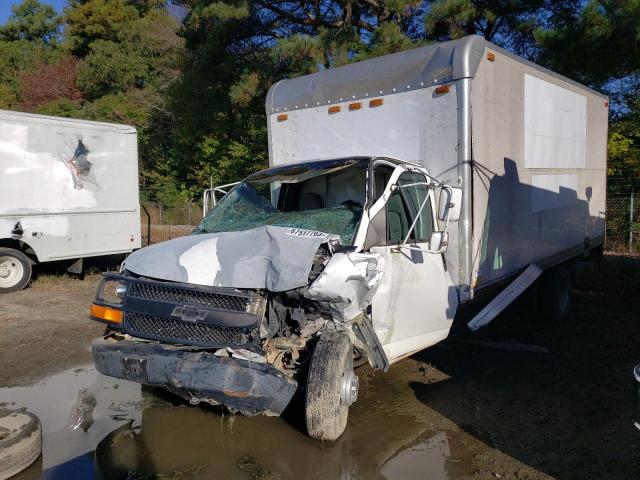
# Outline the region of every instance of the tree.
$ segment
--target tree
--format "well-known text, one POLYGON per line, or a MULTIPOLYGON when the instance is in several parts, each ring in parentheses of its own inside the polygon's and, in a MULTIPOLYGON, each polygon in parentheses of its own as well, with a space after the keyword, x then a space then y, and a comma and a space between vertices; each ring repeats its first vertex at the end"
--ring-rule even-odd
POLYGON ((96 40, 103 40, 117 42, 121 31, 139 18, 138 10, 124 0, 71 0, 69 5, 65 10, 66 27, 65 32, 69 43, 74 53, 81 57, 90 53, 90 44, 96 40))
POLYGON ((79 65, 77 81, 79 88, 91 99, 96 99, 105 95, 123 92, 134 86, 142 87, 148 72, 147 64, 138 52, 119 43, 103 40, 96 40, 89 45, 90 52, 79 65))
POLYGON ((602 87, 614 79, 621 79, 640 70, 640 1, 636 0, 623 1, 617 0, 590 0, 575 17, 573 21, 564 23, 548 29, 537 29, 536 39, 541 50, 537 60, 553 69, 594 87, 602 87))
POLYGON ((537 48, 535 33, 551 24, 560 25, 573 17, 580 6, 581 1, 541 0, 431 0, 429 10, 425 18, 426 34, 429 39, 441 41, 473 34, 477 34, 516 53, 529 57, 534 57, 537 48))
MULTIPOLYGON (((609 175, 618 179, 638 181, 640 172, 640 1, 592 0, 585 4, 572 21, 535 32, 540 51, 538 60, 553 69, 590 86, 603 91, 611 96, 609 154, 609 175)), ((615 188, 619 182, 609 182, 609 188, 615 188)))
POLYGON ((12 14, 6 24, 0 28, 0 39, 12 41, 22 40, 30 42, 41 42, 49 44, 56 42, 60 31, 61 23, 61 19, 54 9, 51 5, 41 3, 39 0, 23 0, 21 4, 12 6, 12 14))
POLYGON ((59 57, 57 50, 50 45, 46 45, 39 41, 30 42, 26 40, 16 40, 14 41, 0 41, 0 108, 20 108, 21 102, 22 81, 24 78, 23 73, 29 70, 35 69, 39 65, 56 61, 59 57))
POLYGON ((28 111, 34 111, 39 107, 59 99, 64 99, 71 102, 77 102, 83 97, 76 84, 76 69, 78 61, 74 56, 66 55, 54 63, 38 63, 33 67, 24 71, 20 74, 21 96, 21 109, 28 111))

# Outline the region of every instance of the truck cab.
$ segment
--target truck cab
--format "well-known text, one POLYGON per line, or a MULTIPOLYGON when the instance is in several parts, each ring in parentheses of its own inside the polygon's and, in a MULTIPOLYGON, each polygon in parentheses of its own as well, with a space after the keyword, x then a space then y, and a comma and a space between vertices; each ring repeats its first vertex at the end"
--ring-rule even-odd
POLYGON ((386 371, 391 363, 446 338, 457 306, 458 296, 443 259, 449 222, 456 213, 457 189, 439 183, 422 167, 390 158, 352 157, 282 165, 254 173, 235 186, 209 213, 191 235, 141 249, 127 258, 118 274, 105 274, 92 307, 92 317, 107 324, 105 336, 92 344, 97 369, 107 375, 164 387, 194 403, 221 404, 246 414, 281 414, 298 388, 306 391, 308 433, 317 438, 336 439, 344 429, 348 407, 357 399, 358 381, 352 365, 366 363, 386 371), (421 312, 428 310, 434 313, 425 319, 421 312))

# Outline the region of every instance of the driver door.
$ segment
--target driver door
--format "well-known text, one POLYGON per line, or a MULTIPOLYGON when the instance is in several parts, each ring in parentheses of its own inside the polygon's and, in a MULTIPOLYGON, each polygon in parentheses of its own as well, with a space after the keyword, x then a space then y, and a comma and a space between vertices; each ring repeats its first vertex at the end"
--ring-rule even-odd
POLYGON ((427 253, 431 234, 438 226, 434 210, 434 192, 427 177, 417 169, 410 170, 401 166, 392 171, 389 165, 383 163, 373 169, 374 193, 378 198, 370 209, 374 214, 370 225, 373 235, 367 235, 367 239, 375 239, 369 251, 382 254, 385 259, 386 271, 379 288, 374 296, 371 308, 372 322, 375 330, 391 363, 434 344, 447 337, 458 303, 457 292, 445 267, 443 254, 427 253))

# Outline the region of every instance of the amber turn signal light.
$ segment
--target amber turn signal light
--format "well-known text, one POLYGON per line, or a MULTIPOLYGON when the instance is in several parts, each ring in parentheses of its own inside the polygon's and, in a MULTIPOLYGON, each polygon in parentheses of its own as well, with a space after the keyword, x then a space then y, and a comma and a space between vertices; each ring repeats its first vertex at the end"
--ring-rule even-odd
POLYGON ((486 56, 488 60, 492 62, 495 61, 495 53, 491 52, 488 52, 486 56))
POLYGON ((100 320, 111 323, 121 324, 123 320, 123 314, 122 310, 115 309, 109 307, 92 304, 90 309, 90 313, 91 317, 97 320, 100 320))

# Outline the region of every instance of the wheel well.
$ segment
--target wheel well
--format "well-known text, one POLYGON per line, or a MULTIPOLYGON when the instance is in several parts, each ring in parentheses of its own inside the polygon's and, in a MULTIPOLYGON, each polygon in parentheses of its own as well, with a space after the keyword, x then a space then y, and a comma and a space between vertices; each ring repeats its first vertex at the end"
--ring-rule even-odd
POLYGON ((32 247, 26 243, 20 240, 9 238, 0 238, 0 247, 12 248, 16 250, 20 251, 26 255, 30 258, 33 264, 37 263, 38 259, 36 254, 32 247))

